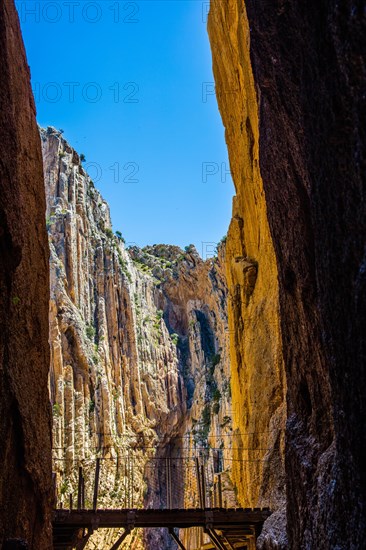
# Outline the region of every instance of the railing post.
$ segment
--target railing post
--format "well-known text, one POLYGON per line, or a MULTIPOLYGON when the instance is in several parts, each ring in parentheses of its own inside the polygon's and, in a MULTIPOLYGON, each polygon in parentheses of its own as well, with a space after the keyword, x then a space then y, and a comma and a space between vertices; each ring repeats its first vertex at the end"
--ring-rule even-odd
POLYGON ((77 510, 80 511, 82 506, 82 481, 83 477, 82 468, 83 467, 79 466, 78 479, 78 485, 77 504, 77 510))
POLYGON ((206 508, 206 496, 207 498, 206 492, 205 473, 204 469, 204 465, 202 463, 201 468, 201 476, 202 490, 202 494, 203 508, 206 508))
POLYGON ((198 457, 195 457, 196 472, 197 478, 197 483, 199 494, 199 500, 201 509, 204 509, 204 501, 203 497, 201 480, 200 469, 199 461, 198 457))
POLYGON ((97 509, 98 489, 99 485, 100 465, 100 458, 97 458, 96 463, 95 477, 94 484, 93 509, 95 513, 97 509))
POLYGON ((81 500, 81 508, 84 509, 85 509, 85 478, 82 474, 82 483, 81 500))
POLYGON ((166 481, 167 501, 167 509, 172 509, 172 487, 171 466, 171 458, 169 457, 165 459, 166 465, 166 481))
POLYGON ((134 505, 134 461, 132 458, 132 467, 131 484, 131 509, 133 509, 134 505))
POLYGON ((52 473, 52 478, 54 497, 54 505, 56 509, 58 505, 58 499, 57 482, 57 477, 56 473, 52 473))
POLYGON ((124 508, 127 509, 127 502, 128 484, 128 479, 127 460, 127 455, 125 455, 124 466, 124 508))
POLYGON ((127 494, 127 508, 131 509, 131 464, 130 453, 128 453, 127 462, 127 485, 128 489, 127 494))
POLYGON ((222 508, 222 488, 221 477, 221 473, 219 473, 218 476, 218 502, 219 508, 222 508))

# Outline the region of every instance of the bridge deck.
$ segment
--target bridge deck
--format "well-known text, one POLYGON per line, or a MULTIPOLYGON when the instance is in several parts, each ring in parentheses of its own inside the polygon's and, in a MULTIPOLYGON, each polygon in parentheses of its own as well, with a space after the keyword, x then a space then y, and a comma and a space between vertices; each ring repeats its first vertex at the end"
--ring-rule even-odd
POLYGON ((99 510, 95 512, 91 510, 55 510, 53 519, 54 525, 64 525, 80 527, 94 526, 100 528, 122 528, 132 524, 136 528, 172 527, 181 528, 187 528, 197 526, 205 527, 207 523, 214 524, 214 528, 222 528, 238 526, 262 524, 271 514, 268 508, 242 509, 215 509, 189 509, 161 510, 143 509, 99 510))
MULTIPOLYGON (((264 522, 270 515, 269 508, 239 509, 210 508, 211 509, 166 509, 162 510, 144 509, 100 510, 95 511, 89 510, 55 510, 53 518, 55 549, 83 548, 84 537, 77 543, 71 543, 70 534, 75 541, 75 533, 86 532, 90 535, 97 528, 125 528, 127 534, 134 528, 166 528, 171 531, 175 528, 201 527, 215 539, 222 537, 216 533, 221 533, 224 541, 220 547, 220 540, 216 541, 215 548, 237 548, 235 544, 230 545, 229 538, 236 534, 244 540, 256 538, 260 532, 264 522)), ((246 546, 238 546, 238 548, 248 548, 246 546)))

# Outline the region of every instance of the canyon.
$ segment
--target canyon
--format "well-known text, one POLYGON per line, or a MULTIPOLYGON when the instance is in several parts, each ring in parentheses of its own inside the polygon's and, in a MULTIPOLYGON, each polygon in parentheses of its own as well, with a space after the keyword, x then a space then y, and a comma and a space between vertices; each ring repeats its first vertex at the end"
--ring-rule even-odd
MULTIPOLYGON (((229 465, 231 454, 231 429, 230 366, 228 352, 227 291, 224 273, 224 245, 220 245, 217 257, 203 261, 192 244, 184 250, 170 245, 126 249, 121 233, 113 234, 108 206, 83 168, 78 154, 53 127, 41 131, 47 208, 46 213, 50 250, 50 341, 51 347, 50 388, 53 411, 53 452, 59 502, 68 507, 70 494, 77 495, 78 465, 83 464, 86 484, 91 486, 97 456, 109 461, 104 468, 99 501, 101 507, 117 507, 128 498, 130 508, 153 499, 153 491, 143 477, 147 457, 164 457, 174 449, 176 454, 194 458, 197 447, 208 450, 219 449, 229 465), (132 451, 134 456, 134 485, 127 497, 124 477, 120 478, 117 465, 132 451)), ((88 548, 108 547, 116 536, 112 531, 102 540, 98 531, 89 542, 88 548)), ((169 543, 148 532, 147 548, 170 547, 169 543)), ((145 547, 141 533, 125 543, 136 548, 145 547)), ((176 507, 185 506, 183 494, 176 507)))
MULTIPOLYGON (((216 257, 203 261, 191 244, 183 250, 170 244, 127 248, 121 233, 113 232, 108 206, 84 169, 79 155, 56 128, 37 129, 29 72, 13 1, 0 0, 0 59, 3 70, 0 88, 0 297, 0 428, 2 473, 0 479, 0 547, 49 550, 52 546, 51 509, 57 504, 66 506, 76 492, 78 467, 82 463, 88 488, 97 458, 102 458, 100 506, 112 506, 117 499, 154 507, 156 472, 147 477, 144 472, 151 459, 163 461, 169 454, 193 460, 197 449, 208 457, 220 452, 220 468, 225 476, 225 499, 233 506, 270 506, 272 512, 257 542, 258 549, 363 549, 366 528, 365 429, 365 388, 364 349, 366 321, 365 294, 365 133, 361 123, 365 118, 365 19, 362 5, 351 2, 261 2, 250 0, 212 0, 208 23, 218 103, 224 126, 235 190, 233 213, 226 241, 219 244, 216 257), (127 489, 119 466, 133 450, 136 478, 127 489)), ((174 549, 175 545, 161 529, 131 534, 126 547, 174 549)), ((111 547, 117 532, 96 532, 88 542, 88 549, 111 547)), ((205 541, 194 529, 183 536, 186 547, 197 548, 205 541)), ((193 490, 174 495, 182 505, 193 490)))

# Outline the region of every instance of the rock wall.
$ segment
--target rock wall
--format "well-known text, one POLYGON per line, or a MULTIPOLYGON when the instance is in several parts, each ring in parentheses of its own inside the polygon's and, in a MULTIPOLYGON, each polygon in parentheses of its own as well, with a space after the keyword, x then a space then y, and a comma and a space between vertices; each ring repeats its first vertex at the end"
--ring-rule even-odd
POLYGON ((229 320, 234 434, 236 435, 233 456, 238 461, 233 472, 241 506, 257 506, 270 503, 274 516, 268 521, 262 538, 267 538, 280 547, 286 543, 285 530, 284 433, 286 414, 285 394, 286 386, 281 339, 278 267, 268 220, 267 204, 259 164, 259 126, 255 84, 252 74, 248 46, 248 25, 241 2, 212 2, 209 20, 209 31, 212 49, 218 102, 225 127, 232 174, 236 192, 233 202, 233 214, 226 245, 226 264, 229 293, 228 306, 229 320), (283 532, 278 538, 278 530, 283 532))
MULTIPOLYGON (((143 269, 149 268, 152 275, 161 281, 162 296, 160 303, 166 324, 176 341, 180 368, 184 381, 186 408, 181 420, 178 438, 165 438, 161 451, 163 456, 184 457, 188 468, 184 474, 184 484, 181 491, 184 497, 180 502, 174 501, 174 507, 199 507, 197 482, 194 458, 200 456, 206 466, 207 487, 212 488, 207 506, 219 505, 213 494, 217 491, 217 476, 211 472, 216 463, 216 470, 222 472, 223 505, 236 506, 237 502, 231 478, 233 462, 232 412, 229 349, 229 336, 227 314, 227 290, 225 272, 225 245, 220 244, 216 258, 203 262, 192 245, 187 247, 184 252, 177 247, 159 245, 141 250, 133 248, 130 253, 135 263, 143 269)), ((200 528, 181 531, 181 538, 187 548, 196 548, 209 541, 200 528)), ((154 537, 155 533, 149 533, 148 538, 151 548, 166 548, 154 537)))
POLYGON ((52 502, 51 451, 51 414, 49 403, 47 381, 49 362, 48 327, 49 278, 47 236, 44 225, 45 204, 40 141, 35 119, 35 111, 30 84, 30 77, 17 15, 12 1, 0 0, 0 61, 1 71, 0 94, 0 192, 1 196, 0 215, 0 462, 1 466, 0 487, 0 547, 6 549, 10 544, 9 540, 26 541, 28 549, 50 548, 52 544, 50 518, 52 502))
MULTIPOLYGON (((237 195, 234 204, 234 216, 228 240, 229 289, 232 258, 239 247, 262 237, 266 225, 268 286, 262 297, 266 300, 268 289, 277 288, 277 318, 280 322, 281 344, 286 373, 287 421, 286 440, 287 530, 290 548, 362 548, 365 536, 365 432, 362 420, 365 414, 364 336, 365 332, 365 196, 364 191, 365 135, 361 121, 365 118, 365 66, 362 54, 365 50, 365 27, 364 6, 350 2, 266 2, 235 0, 212 0, 209 25, 219 105, 224 123, 237 195), (265 218, 260 233, 254 214, 260 207, 265 218), (244 230, 233 232, 241 217, 244 230)), ((263 322, 261 313, 256 311, 252 322, 263 322)), ((230 309, 231 323, 241 315, 230 309)), ((237 380, 243 388, 248 387, 242 374, 237 380)), ((245 343, 238 350, 240 357, 245 357, 245 343)), ((258 279, 262 263, 254 256, 258 263, 258 279)))
MULTIPOLYGON (((41 131, 47 204, 47 224, 50 242, 51 297, 50 302, 50 332, 51 354, 50 387, 54 421, 53 437, 54 469, 57 473, 58 499, 68 506, 71 493, 76 504, 78 466, 83 465, 87 488, 86 505, 91 506, 91 490, 96 457, 102 458, 102 473, 99 506, 150 506, 166 504, 164 465, 166 456, 191 459, 202 449, 209 459, 210 448, 221 448, 226 471, 230 473, 231 421, 230 366, 228 354, 227 291, 224 273, 224 245, 220 246, 217 258, 203 262, 192 245, 184 251, 177 247, 164 245, 126 250, 121 233, 112 233, 109 208, 83 169, 78 155, 53 127, 41 131), (131 454, 134 458, 133 482, 126 477, 123 468, 131 454), (152 460, 161 466, 145 476, 152 460)), ((145 533, 134 533, 126 543, 130 548, 176 548, 163 531, 152 530, 145 533)), ((87 548, 108 548, 118 537, 112 531, 104 535, 96 531, 87 548)), ((186 504, 184 490, 174 495, 176 507, 186 504)), ((228 494, 233 492, 228 481, 228 494)), ((185 491, 190 499, 193 491, 185 491)))

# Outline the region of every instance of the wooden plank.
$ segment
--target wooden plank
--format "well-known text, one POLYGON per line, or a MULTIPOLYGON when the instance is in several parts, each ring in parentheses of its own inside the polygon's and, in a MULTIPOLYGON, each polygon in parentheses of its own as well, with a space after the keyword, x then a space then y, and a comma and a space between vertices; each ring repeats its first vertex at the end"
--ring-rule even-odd
MULTIPOLYGON (((261 510, 209 509, 204 510, 198 509, 159 510, 147 509, 138 509, 135 514, 134 523, 135 527, 171 527, 184 528, 196 526, 203 528, 206 524, 207 511, 212 519, 212 525, 214 529, 232 530, 249 529, 253 528, 258 524, 262 524, 270 516, 270 512, 261 510)), ((128 525, 129 519, 129 510, 98 510, 96 513, 92 510, 73 511, 65 510, 59 510, 54 512, 54 525, 75 526, 89 526, 98 521, 98 525, 102 528, 123 527, 128 525)))

